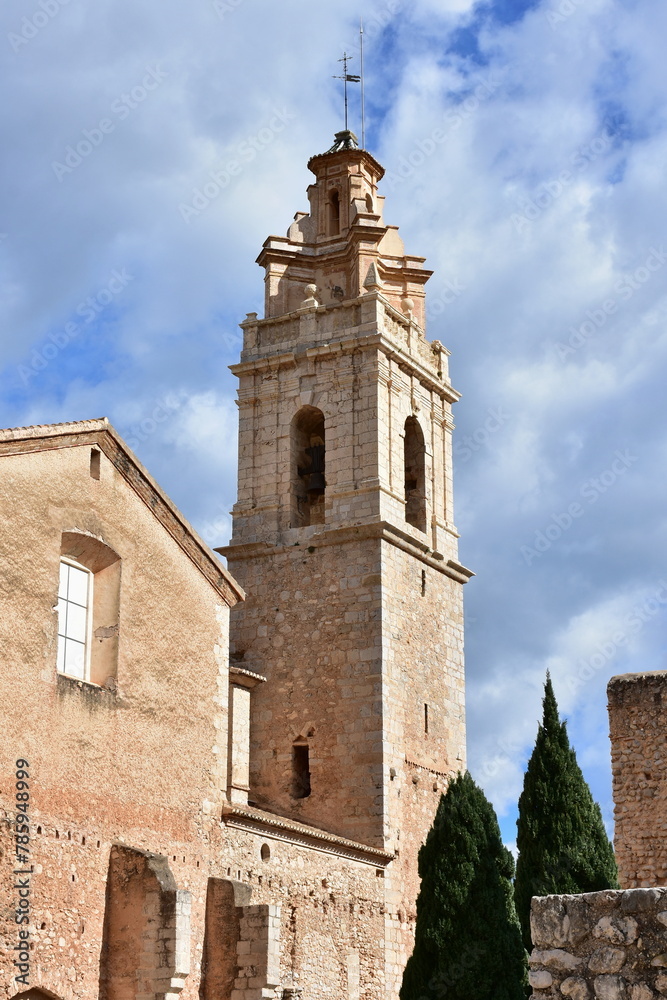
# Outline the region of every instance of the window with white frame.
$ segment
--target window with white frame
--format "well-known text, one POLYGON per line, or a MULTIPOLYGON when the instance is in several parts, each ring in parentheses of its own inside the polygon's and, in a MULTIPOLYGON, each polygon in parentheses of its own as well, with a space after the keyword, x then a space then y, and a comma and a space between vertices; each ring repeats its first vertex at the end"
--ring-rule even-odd
POLYGON ((58 633, 57 666, 58 672, 83 680, 88 680, 91 637, 93 589, 93 573, 73 560, 63 558, 60 563, 60 572, 58 596, 58 633))

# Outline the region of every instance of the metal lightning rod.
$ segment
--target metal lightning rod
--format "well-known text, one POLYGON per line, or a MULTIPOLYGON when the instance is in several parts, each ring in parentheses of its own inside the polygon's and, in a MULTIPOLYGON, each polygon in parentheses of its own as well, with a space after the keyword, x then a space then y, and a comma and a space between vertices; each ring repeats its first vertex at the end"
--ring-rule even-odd
POLYGON ((363 45, 363 38, 364 34, 363 29, 363 21, 360 17, 360 73, 361 95, 361 148, 365 150, 365 114, 364 91, 364 68, 363 45))

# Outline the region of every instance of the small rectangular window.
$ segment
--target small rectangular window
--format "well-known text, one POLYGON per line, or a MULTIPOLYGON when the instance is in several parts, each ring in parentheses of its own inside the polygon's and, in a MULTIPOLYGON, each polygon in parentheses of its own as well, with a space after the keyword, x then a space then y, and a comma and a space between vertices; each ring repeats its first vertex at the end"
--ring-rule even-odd
POLYGON ((428 704, 424 704, 424 730, 426 736, 429 732, 429 715, 428 704))
POLYGON ((57 671, 82 680, 87 680, 90 640, 93 576, 90 571, 72 561, 61 560, 58 596, 58 632, 57 671))
POLYGON ((90 456, 90 477, 96 480, 100 480, 101 460, 101 453, 98 449, 92 448, 90 456))

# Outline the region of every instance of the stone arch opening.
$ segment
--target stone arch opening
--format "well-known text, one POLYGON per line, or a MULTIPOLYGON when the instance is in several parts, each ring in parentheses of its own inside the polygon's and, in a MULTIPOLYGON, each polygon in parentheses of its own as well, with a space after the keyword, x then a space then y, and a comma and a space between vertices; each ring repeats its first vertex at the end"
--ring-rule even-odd
POLYGON ((326 486, 325 475, 325 421, 323 411, 311 406, 304 406, 297 413, 293 419, 291 427, 291 527, 300 527, 324 523, 324 506, 326 486))
POLYGON ((340 197, 337 189, 332 189, 329 194, 327 205, 327 235, 334 236, 340 234, 340 197))
POLYGON ((296 799, 301 799, 309 797, 311 793, 311 782, 308 740, 302 737, 298 737, 293 743, 292 752, 292 797, 296 799))
POLYGON ((416 417, 411 416, 406 419, 404 430, 404 451, 405 521, 424 533, 426 530, 425 453, 425 441, 422 429, 416 417))

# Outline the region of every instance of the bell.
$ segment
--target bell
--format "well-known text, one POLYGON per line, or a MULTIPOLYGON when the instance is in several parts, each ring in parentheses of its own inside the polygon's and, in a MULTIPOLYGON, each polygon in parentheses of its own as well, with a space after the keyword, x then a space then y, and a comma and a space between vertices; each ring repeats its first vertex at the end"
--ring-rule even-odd
POLYGON ((324 494, 326 485, 323 473, 319 472, 311 472, 309 476, 309 480, 308 493, 324 494))

